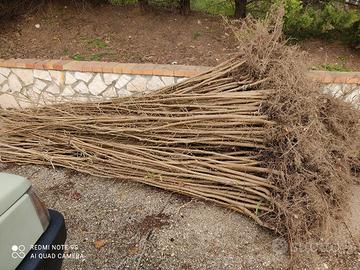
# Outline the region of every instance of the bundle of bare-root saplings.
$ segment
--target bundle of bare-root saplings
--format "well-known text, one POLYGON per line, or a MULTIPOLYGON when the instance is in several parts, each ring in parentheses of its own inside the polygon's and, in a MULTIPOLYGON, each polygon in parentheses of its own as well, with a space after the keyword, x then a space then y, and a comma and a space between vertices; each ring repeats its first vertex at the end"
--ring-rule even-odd
POLYGON ((249 20, 233 32, 239 40, 240 49, 237 56, 205 73, 175 85, 167 87, 146 95, 123 98, 103 102, 59 104, 21 110, 0 110, 0 152, 1 162, 10 162, 59 166, 101 177, 134 181, 211 201, 249 216, 258 223, 287 236, 290 241, 303 239, 317 235, 338 213, 341 206, 345 203, 348 190, 355 181, 359 166, 359 112, 349 105, 322 93, 320 87, 306 80, 306 69, 300 53, 296 48, 285 45, 281 38, 282 22, 277 15, 260 22, 249 20))

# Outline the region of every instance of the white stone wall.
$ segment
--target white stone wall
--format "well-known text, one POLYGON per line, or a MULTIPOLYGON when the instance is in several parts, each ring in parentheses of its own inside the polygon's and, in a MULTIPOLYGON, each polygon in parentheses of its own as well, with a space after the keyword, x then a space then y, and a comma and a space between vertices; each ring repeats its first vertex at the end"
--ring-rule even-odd
POLYGON ((330 94, 338 98, 340 98, 354 105, 354 107, 360 109, 360 85, 358 84, 354 84, 336 83, 333 83, 329 84, 325 84, 323 88, 325 92, 330 94))
MULTIPOLYGON (((70 101, 78 101, 83 102, 101 100, 138 94, 156 90, 165 86, 172 85, 187 78, 182 77, 139 75, 108 73, 82 72, 72 71, 43 70, 0 67, 0 107, 5 108, 19 107, 24 108, 31 106, 70 101)), ((324 85, 324 91, 354 104, 355 107, 360 108, 360 84, 333 83, 324 85)))
POLYGON ((174 84, 185 79, 184 77, 155 76, 106 73, 76 72, 70 71, 40 70, 33 69, 3 68, 0 67, 0 106, 4 108, 19 107, 23 108, 31 106, 36 106, 45 104, 69 101, 86 101, 101 100, 132 95, 156 90, 166 86, 174 84))

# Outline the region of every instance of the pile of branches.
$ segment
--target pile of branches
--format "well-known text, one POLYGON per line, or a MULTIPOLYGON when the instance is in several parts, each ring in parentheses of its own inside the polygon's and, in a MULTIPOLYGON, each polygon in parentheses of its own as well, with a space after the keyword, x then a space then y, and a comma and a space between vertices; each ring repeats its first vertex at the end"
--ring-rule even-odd
POLYGON ((298 48, 286 46, 281 37, 282 27, 281 15, 271 16, 261 22, 249 19, 239 27, 229 24, 239 41, 240 52, 232 59, 205 73, 180 83, 143 96, 127 97, 104 102, 60 104, 22 110, 0 110, 0 162, 13 162, 21 164, 42 164, 65 167, 100 177, 130 180, 211 201, 249 216, 258 223, 286 236, 290 243, 314 237, 321 237, 346 202, 348 190, 355 183, 360 163, 360 145, 359 112, 349 105, 322 93, 319 87, 306 79, 306 68, 298 48))
POLYGON ((60 104, 41 108, 15 111, 2 111, 1 116, 1 129, 0 150, 2 161, 10 161, 20 163, 50 164, 54 166, 61 166, 102 177, 127 179, 215 201, 249 215, 261 223, 254 210, 269 211, 271 190, 275 188, 266 178, 270 170, 261 164, 259 151, 264 148, 264 133, 269 126, 275 124, 267 116, 260 113, 259 108, 269 94, 269 90, 253 90, 265 80, 256 80, 249 74, 239 72, 246 62, 236 58, 207 73, 174 86, 146 96, 123 98, 101 103, 60 104), (231 72, 234 76, 228 77, 231 72))

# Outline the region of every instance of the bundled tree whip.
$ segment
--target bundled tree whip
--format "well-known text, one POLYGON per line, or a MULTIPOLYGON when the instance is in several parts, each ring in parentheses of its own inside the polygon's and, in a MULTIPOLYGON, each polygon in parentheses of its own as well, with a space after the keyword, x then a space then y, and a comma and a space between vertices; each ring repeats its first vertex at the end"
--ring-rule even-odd
POLYGON ((281 37, 282 29, 281 15, 276 14, 261 22, 248 19, 238 28, 230 24, 239 42, 239 53, 230 60, 205 73, 177 84, 146 95, 123 98, 103 102, 60 104, 22 110, 0 110, 0 161, 30 164, 42 164, 65 167, 100 177, 130 180, 211 201, 249 216, 261 225, 272 229, 288 238, 290 243, 322 235, 345 204, 350 185, 355 183, 360 163, 360 145, 359 112, 347 104, 322 93, 319 87, 306 79, 306 70, 302 57, 297 48, 285 45, 281 37))

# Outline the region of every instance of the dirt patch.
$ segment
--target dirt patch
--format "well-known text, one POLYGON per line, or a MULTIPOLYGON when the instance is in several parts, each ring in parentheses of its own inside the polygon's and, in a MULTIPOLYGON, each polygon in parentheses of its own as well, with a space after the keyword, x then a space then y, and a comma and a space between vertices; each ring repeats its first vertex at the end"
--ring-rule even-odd
POLYGON ((155 215, 154 214, 145 216, 145 218, 141 220, 142 221, 136 223, 131 226, 134 231, 138 231, 142 236, 147 235, 153 231, 155 229, 160 229, 165 226, 169 225, 169 222, 170 216, 163 213, 159 213, 155 215))
MULTIPOLYGON (((2 22, 0 26, 0 40, 2 45, 0 49, 0 58, 44 58, 90 60, 101 60, 108 61, 169 64, 173 63, 193 65, 206 65, 213 66, 231 57, 237 50, 237 45, 229 30, 225 29, 222 19, 218 17, 196 13, 184 17, 171 11, 155 10, 145 13, 136 7, 100 6, 92 9, 68 6, 53 3, 51 6, 34 14, 30 14, 2 22)), ((339 44, 316 40, 300 42, 301 47, 308 52, 309 67, 316 67, 322 64, 331 64, 340 63, 344 58, 348 69, 360 70, 360 53, 351 50, 339 44)))
POLYGON ((69 195, 74 186, 74 183, 70 181, 67 181, 69 182, 58 184, 56 184, 48 188, 48 191, 54 193, 55 195, 59 195, 61 194, 65 195, 69 195))
POLYGON ((61 58, 66 59, 74 57, 77 59, 114 61, 125 62, 148 62, 169 64, 175 62, 180 64, 207 65, 213 65, 229 57, 234 50, 232 41, 219 19, 215 17, 200 15, 182 16, 164 11, 158 10, 148 13, 144 13, 136 7, 129 7, 105 6, 94 9, 80 9, 69 6, 54 5, 47 10, 34 15, 28 15, 11 22, 1 23, 1 43, 0 56, 4 58, 14 57, 21 58, 61 58), (40 28, 35 28, 36 24, 40 24, 40 28))
POLYGON ((300 46, 307 54, 308 65, 312 68, 318 69, 322 65, 343 66, 344 69, 360 71, 360 55, 359 50, 357 51, 345 46, 339 42, 331 42, 324 40, 311 39, 298 42, 300 46))
MULTIPOLYGON (((70 170, 39 166, 14 166, 8 167, 4 164, 0 164, 1 171, 22 175, 28 178, 39 196, 49 208, 56 209, 65 215, 68 235, 66 244, 78 246, 77 252, 84 255, 85 259, 65 259, 63 269, 144 269, 237 269, 257 269, 287 269, 288 259, 285 249, 277 249, 276 243, 279 237, 271 232, 258 226, 246 217, 213 204, 195 200, 146 186, 129 182, 105 180, 78 173, 72 179, 74 187, 82 196, 79 200, 69 200, 68 195, 48 188, 59 185, 67 185, 70 170), (149 238, 140 234, 132 224, 142 224, 144 220, 156 220, 157 226, 149 238), (99 248, 95 248, 96 241, 106 243, 99 248)), ((308 269, 335 269, 354 270, 360 268, 360 259, 359 250, 342 250, 336 251, 326 250, 317 254, 315 265, 309 265, 308 269)), ((339 224, 340 236, 345 244, 352 244, 349 232, 342 223, 339 224)), ((316 242, 314 248, 305 250, 316 255, 316 242)), ((353 221, 349 221, 349 227, 358 225, 353 221)), ((359 205, 353 204, 354 211, 358 211, 359 205)), ((354 196, 359 198, 359 191, 354 196)), ((360 241, 353 233, 356 241, 360 241)))

